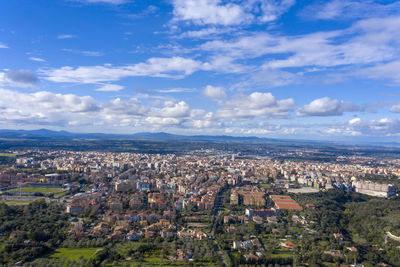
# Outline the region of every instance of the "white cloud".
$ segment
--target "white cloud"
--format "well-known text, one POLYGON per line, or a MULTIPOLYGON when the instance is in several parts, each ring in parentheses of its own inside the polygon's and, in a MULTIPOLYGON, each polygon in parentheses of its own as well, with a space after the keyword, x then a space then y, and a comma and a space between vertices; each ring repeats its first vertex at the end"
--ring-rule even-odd
POLYGON ((324 97, 315 100, 301 108, 297 112, 297 116, 337 116, 341 115, 345 112, 359 111, 361 109, 349 102, 341 101, 337 99, 332 99, 328 97, 324 97))
POLYGON ((111 4, 115 5, 124 4, 132 1, 130 0, 69 0, 72 1, 76 1, 84 3, 93 4, 98 3, 107 4, 111 4))
MULTIPOLYGON (((174 21, 189 21, 197 25, 205 25, 207 24, 229 26, 227 25, 236 25, 254 23, 263 23, 270 22, 275 20, 289 9, 295 2, 295 0, 253 0, 233 1, 211 0, 173 0, 174 10, 174 21)), ((199 31, 198 33, 192 33, 203 35, 204 32, 199 31)))
POLYGON ((110 91, 112 92, 119 91, 123 89, 124 89, 124 87, 120 85, 112 84, 105 84, 100 87, 101 88, 96 89, 96 91, 110 92, 110 91))
POLYGON ((284 36, 262 32, 254 33, 229 40, 217 40, 205 42, 199 46, 199 49, 219 55, 223 54, 228 55, 234 59, 241 59, 246 60, 250 58, 260 58, 268 55, 272 57, 263 65, 264 69, 276 69, 300 67, 332 67, 350 65, 359 65, 359 66, 378 63, 399 58, 400 50, 400 36, 398 33, 400 30, 400 17, 387 17, 361 20, 345 30, 340 30, 321 32, 316 32, 308 34, 291 36, 284 36), (280 59, 274 59, 274 55, 280 55, 280 59))
POLYGON ((55 94, 45 91, 27 94, 9 90, 0 89, 0 93, 2 96, 0 99, 0 106, 1 112, 0 117, 3 122, 10 122, 18 124, 27 124, 38 125, 42 124, 59 125, 65 125, 70 121, 80 118, 81 122, 85 121, 87 117, 80 115, 95 112, 99 110, 99 106, 91 97, 87 96, 81 97, 69 94, 65 95, 59 94, 55 94))
POLYGON ((32 93, 24 93, 0 88, 0 93, 2 96, 0 99, 0 120, 3 123, 11 123, 14 125, 45 125, 65 127, 82 125, 96 127, 96 126, 107 127, 124 127, 126 131, 130 127, 147 127, 147 129, 157 128, 170 125, 176 127, 183 127, 183 123, 189 124, 202 119, 207 120, 207 117, 202 110, 191 110, 188 104, 183 101, 178 102, 166 101, 160 107, 144 105, 141 101, 136 98, 125 100, 118 98, 105 102, 100 102, 95 100, 89 96, 79 96, 72 94, 55 94, 47 91, 43 91, 32 93))
POLYGON ((170 89, 160 89, 154 90, 155 92, 160 93, 187 93, 194 92, 197 90, 194 88, 172 88, 170 89))
POLYGON ((178 102, 180 103, 175 103, 171 101, 166 101, 163 108, 153 108, 150 110, 150 114, 152 117, 167 118, 169 117, 178 118, 188 117, 190 114, 190 109, 188 105, 188 104, 183 101, 178 102))
POLYGON ((137 98, 131 98, 128 100, 124 100, 117 98, 103 104, 104 114, 108 121, 119 120, 119 118, 124 119, 139 119, 147 114, 150 108, 144 106, 137 98))
POLYGON ((199 49, 212 52, 221 53, 227 54, 234 58, 239 58, 258 57, 270 53, 274 53, 274 46, 277 46, 279 43, 279 37, 275 37, 267 33, 257 33, 246 36, 244 36, 231 40, 219 40, 209 41, 201 45, 200 45, 199 49))
POLYGON ((62 49, 62 51, 67 52, 75 53, 80 54, 84 56, 86 56, 99 57, 105 55, 101 52, 97 51, 78 50, 70 49, 62 49))
POLYGON ((396 84, 400 84, 400 71, 399 73, 400 65, 400 60, 397 60, 389 62, 386 63, 378 64, 372 67, 368 67, 357 71, 357 75, 358 74, 365 77, 373 79, 382 79, 386 80, 391 81, 396 84))
POLYGON ((396 104, 398 105, 393 105, 390 109, 391 112, 396 113, 400 113, 400 104, 396 104))
POLYGON ((61 34, 56 37, 59 39, 68 39, 75 38, 78 36, 71 34, 61 34))
POLYGON ((356 66, 352 72, 345 75, 362 75, 366 77, 374 77, 379 75, 384 78, 397 75, 389 70, 397 68, 386 62, 391 61, 395 65, 400 59, 400 21, 400 17, 388 17, 390 18, 370 19, 362 20, 344 30, 322 32, 293 36, 283 36, 261 32, 255 33, 230 40, 217 40, 205 42, 197 48, 204 52, 211 52, 207 62, 183 57, 176 56, 169 58, 151 58, 141 63, 123 66, 104 65, 100 66, 63 67, 59 69, 50 69, 41 71, 47 80, 62 82, 93 83, 99 82, 116 81, 123 77, 138 76, 163 77, 180 79, 198 71, 212 71, 228 73, 253 73, 260 72, 261 77, 267 80, 268 87, 280 86, 298 82, 303 73, 293 73, 281 69, 300 67, 325 68, 344 67, 348 65, 356 66), (255 66, 242 65, 239 60, 247 61, 253 58, 257 58, 269 56, 261 70, 255 66), (371 75, 368 68, 362 72, 357 72, 362 66, 371 66, 371 75), (281 59, 274 59, 279 54, 281 59), (374 72, 374 65, 379 69, 374 72))
POLYGON ((195 120, 192 125, 193 127, 201 129, 202 128, 209 128, 213 126, 213 125, 212 121, 206 120, 195 120))
POLYGON ((347 125, 343 126, 345 130, 349 130, 360 133, 360 135, 371 136, 400 136, 400 120, 396 119, 387 118, 383 118, 378 120, 364 120, 357 118, 349 121, 347 125))
POLYGON ((164 126, 179 125, 182 121, 182 120, 177 118, 153 117, 148 117, 144 120, 149 124, 155 126, 164 126))
POLYGON ((271 0, 263 1, 255 0, 251 0, 248 2, 255 4, 260 7, 261 13, 259 20, 262 22, 268 22, 276 20, 276 19, 284 13, 292 6, 295 4, 295 0, 287 0, 275 1, 271 0))
POLYGON ((178 38, 212 38, 216 35, 225 34, 230 32, 234 30, 233 28, 226 27, 222 28, 210 27, 211 28, 206 28, 198 30, 193 30, 187 31, 179 35, 178 38))
POLYGON ((240 95, 228 100, 223 103, 221 109, 217 110, 216 117, 223 118, 241 119, 248 118, 248 119, 255 118, 263 118, 286 117, 290 114, 293 109, 295 104, 294 100, 290 98, 277 101, 274 96, 270 93, 266 93, 254 92, 247 96, 243 95, 240 95))
POLYGON ((279 70, 263 70, 259 71, 250 72, 249 76, 245 76, 242 81, 233 85, 232 88, 237 89, 242 89, 251 88, 255 89, 257 88, 261 89, 270 88, 288 85, 289 84, 293 84, 301 82, 303 78, 303 73, 293 73, 285 71, 279 70))
POLYGON ((0 88, 0 120, 2 125, 11 125, 23 127, 43 125, 47 127, 58 127, 72 129, 81 129, 85 128, 96 129, 118 128, 124 131, 135 130, 164 130, 168 131, 172 129, 188 132, 211 133, 221 133, 224 129, 229 133, 241 135, 300 135, 305 136, 316 135, 355 136, 359 135, 368 136, 398 136, 400 131, 400 121, 396 119, 385 118, 378 120, 363 120, 359 118, 355 118, 345 123, 326 125, 291 125, 269 124, 265 119, 288 116, 293 110, 295 102, 291 99, 276 100, 270 93, 261 93, 257 92, 246 96, 241 95, 221 103, 221 109, 215 113, 196 109, 190 109, 189 105, 183 101, 176 102, 166 101, 157 106, 150 104, 146 105, 136 98, 124 99, 117 98, 106 102, 100 102, 89 96, 80 96, 72 94, 59 94, 43 91, 31 93, 24 93, 0 88))
POLYGON ((224 4, 219 0, 173 0, 175 20, 191 21, 196 24, 212 24, 231 25, 240 24, 250 18, 245 13, 240 5, 229 3, 224 4))
POLYGON ((59 69, 42 69, 41 72, 44 76, 45 79, 55 82, 80 83, 94 83, 110 81, 116 81, 124 77, 143 76, 157 77, 182 78, 199 70, 206 70, 210 69, 210 65, 202 62, 191 59, 179 57, 174 57, 170 58, 149 58, 146 62, 140 63, 134 65, 120 66, 119 67, 110 65, 96 66, 83 66, 75 68, 71 67, 63 67, 59 69))
POLYGON ((8 46, 0 42, 0 49, 1 49, 4 48, 2 49, 10 48, 8 46))
POLYGON ((45 62, 47 61, 43 59, 38 57, 30 57, 29 59, 33 61, 40 62, 45 62))
POLYGON ((232 58, 228 56, 221 55, 217 55, 210 58, 210 62, 206 64, 207 68, 206 66, 205 70, 213 70, 218 72, 233 73, 242 73, 250 70, 252 68, 250 67, 241 65, 234 62, 233 58, 232 58))
POLYGON ((209 98, 214 100, 218 100, 225 99, 227 96, 223 87, 217 87, 209 85, 207 85, 202 92, 203 95, 209 98))
POLYGON ((308 19, 332 20, 334 19, 341 20, 346 19, 363 18, 380 17, 384 17, 389 15, 398 13, 400 10, 400 3, 398 2, 383 4, 377 3, 373 1, 369 0, 333 0, 325 3, 321 4, 312 5, 308 7, 302 12, 302 16, 308 19))

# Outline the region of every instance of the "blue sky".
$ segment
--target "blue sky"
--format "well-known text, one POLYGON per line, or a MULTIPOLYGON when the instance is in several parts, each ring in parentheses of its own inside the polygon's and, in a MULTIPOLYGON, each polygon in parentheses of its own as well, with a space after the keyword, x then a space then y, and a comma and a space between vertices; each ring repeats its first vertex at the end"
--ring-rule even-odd
POLYGON ((130 133, 146 131, 162 131, 181 134, 246 135, 267 137, 339 140, 400 140, 400 1, 343 0, 321 1, 275 0, 165 0, 159 1, 129 0, 5 0, 0 3, 0 128, 17 129, 30 129, 45 128, 78 132, 130 133))

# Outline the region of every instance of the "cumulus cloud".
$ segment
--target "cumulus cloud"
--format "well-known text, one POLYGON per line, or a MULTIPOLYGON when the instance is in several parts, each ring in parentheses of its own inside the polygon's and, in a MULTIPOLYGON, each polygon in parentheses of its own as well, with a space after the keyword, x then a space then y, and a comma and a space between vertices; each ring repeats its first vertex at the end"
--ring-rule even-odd
POLYGON ((164 103, 164 107, 162 108, 152 108, 150 111, 150 115, 153 117, 158 117, 163 118, 170 117, 177 118, 181 118, 189 116, 190 112, 190 110, 188 104, 183 101, 178 102, 180 103, 175 103, 171 101, 168 101, 164 103))
POLYGON ((337 116, 341 115, 345 112, 359 111, 361 109, 349 102, 341 101, 337 99, 332 99, 328 97, 324 97, 312 101, 312 102, 304 106, 297 111, 297 116, 337 116))
POLYGON ((36 75, 32 72, 28 70, 10 70, 6 72, 0 72, 0 86, 4 86, 23 87, 33 87, 39 80, 36 75))
POLYGON ((293 109, 295 105, 294 100, 290 98, 277 101, 273 95, 269 93, 254 92, 247 96, 243 95, 237 96, 224 102, 221 108, 216 112, 216 117, 223 118, 243 119, 246 118, 266 118, 283 117, 287 117, 293 109))
POLYGON ((11 70, 6 73, 5 78, 8 79, 13 82, 18 83, 29 84, 33 84, 39 81, 39 80, 34 73, 29 70, 11 70))
POLYGON ((138 98, 132 98, 125 100, 118 98, 105 102, 97 101, 89 96, 80 96, 72 94, 55 94, 47 91, 43 91, 32 93, 23 93, 4 89, 0 89, 1 98, 0 99, 0 120, 4 123, 11 123, 15 125, 46 125, 66 127, 71 126, 87 125, 91 126, 102 125, 108 127, 131 127, 142 126, 151 128, 172 125, 170 126, 183 127, 183 124, 193 124, 200 120, 207 120, 207 117, 202 110, 191 110, 188 104, 183 101, 176 102, 170 101, 163 102, 161 106, 150 106, 143 104, 138 98))
POLYGON ((91 97, 87 96, 81 97, 69 94, 65 95, 52 93, 43 91, 29 94, 8 90, 0 89, 0 94, 3 96, 0 98, 1 120, 4 122, 10 122, 20 124, 52 124, 65 125, 79 117, 82 121, 87 120, 80 114, 94 112, 99 111, 99 106, 91 97))
POLYGON ((286 117, 293 111, 295 103, 292 99, 276 100, 272 94, 256 92, 249 95, 239 95, 220 103, 220 108, 215 113, 197 109, 191 109, 185 101, 162 101, 158 104, 145 104, 138 98, 123 99, 117 98, 104 102, 98 101, 89 96, 80 96, 72 94, 59 94, 43 91, 31 93, 24 93, 0 88, 0 121, 4 124, 9 124, 22 126, 33 125, 57 126, 71 129, 75 127, 120 127, 126 131, 130 129, 164 130, 175 129, 190 129, 194 131, 220 133, 225 129, 226 133, 245 135, 291 135, 295 134, 306 136, 313 134, 344 136, 355 136, 359 135, 372 136, 398 136, 400 131, 400 121, 396 119, 385 118, 378 120, 363 120, 359 118, 355 118, 347 122, 333 125, 292 125, 270 124, 264 119, 286 117))
POLYGON ((203 95, 211 99, 216 100, 220 100, 226 98, 227 96, 223 87, 219 87, 208 85, 207 85, 202 92, 203 95))
POLYGON ((349 121, 345 128, 346 129, 354 131, 360 133, 360 135, 373 136, 400 136, 400 120, 396 119, 387 118, 383 118, 378 120, 363 120, 359 118, 356 118, 349 121))
POLYGON ((118 117, 122 116, 122 119, 138 119, 144 116, 149 112, 149 108, 144 106, 139 99, 135 98, 131 98, 128 100, 123 100, 119 98, 116 98, 112 100, 103 104, 104 114, 108 121, 111 121, 118 118, 118 117))
POLYGON ((182 120, 178 118, 160 117, 148 117, 144 120, 149 124, 155 126, 164 126, 179 125, 182 121, 182 120))

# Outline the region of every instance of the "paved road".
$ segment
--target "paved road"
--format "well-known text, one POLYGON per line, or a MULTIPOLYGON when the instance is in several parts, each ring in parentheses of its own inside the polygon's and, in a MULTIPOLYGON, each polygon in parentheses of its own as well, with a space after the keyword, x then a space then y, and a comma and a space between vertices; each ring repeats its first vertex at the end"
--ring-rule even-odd
POLYGON ((221 190, 217 196, 217 200, 216 198, 213 214, 213 218, 211 230, 211 233, 209 237, 213 244, 213 248, 217 255, 223 267, 225 267, 227 266, 222 256, 222 252, 220 251, 218 246, 216 243, 214 238, 215 234, 216 221, 219 214, 220 210, 222 206, 223 196, 227 189, 226 188, 222 190, 221 190))

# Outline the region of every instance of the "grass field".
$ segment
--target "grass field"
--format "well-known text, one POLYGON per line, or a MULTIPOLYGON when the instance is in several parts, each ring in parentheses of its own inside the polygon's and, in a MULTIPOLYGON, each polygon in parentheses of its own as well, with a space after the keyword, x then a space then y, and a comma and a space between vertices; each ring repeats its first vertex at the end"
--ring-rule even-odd
POLYGON ((16 201, 4 200, 0 200, 0 203, 4 203, 10 206, 28 205, 28 204, 32 202, 33 201, 16 201))
POLYGON ((54 193, 54 197, 57 198, 61 197, 67 194, 67 192, 60 192, 58 193, 54 193))
POLYGON ((56 259, 66 258, 66 259, 79 261, 79 258, 82 256, 87 259, 93 257, 98 250, 103 249, 101 248, 61 248, 56 250, 54 254, 51 255, 51 258, 58 258, 56 259))
POLYGON ((263 183, 262 184, 258 184, 263 188, 271 188, 271 184, 263 183))
POLYGON ((20 189, 18 188, 10 190, 8 191, 11 192, 24 192, 41 193, 47 195, 55 193, 59 193, 63 192, 63 190, 62 188, 48 187, 44 188, 38 187, 25 187, 20 189))
POLYGON ((16 154, 10 153, 0 153, 0 157, 16 157, 16 154))

